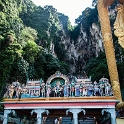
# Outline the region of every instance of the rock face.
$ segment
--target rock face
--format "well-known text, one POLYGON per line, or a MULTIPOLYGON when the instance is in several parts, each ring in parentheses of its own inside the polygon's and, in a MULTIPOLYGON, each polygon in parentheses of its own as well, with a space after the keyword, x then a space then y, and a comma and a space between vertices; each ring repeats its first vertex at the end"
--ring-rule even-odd
POLYGON ((104 51, 103 46, 101 35, 101 32, 99 26, 95 25, 97 24, 92 24, 92 27, 90 29, 89 35, 84 31, 83 30, 81 26, 80 31, 80 35, 79 35, 75 45, 74 43, 73 45, 73 43, 69 46, 71 47, 71 51, 68 50, 71 55, 72 58, 70 59, 74 61, 74 64, 72 65, 73 69, 72 72, 76 72, 81 73, 83 71, 83 67, 84 67, 86 63, 90 58, 98 56, 98 54, 100 51, 104 51))
MULTIPOLYGON (((60 41, 63 45, 64 43, 65 50, 67 51, 66 53, 66 57, 64 59, 68 64, 70 66, 71 70, 70 72, 74 74, 76 73, 79 74, 83 73, 83 69, 87 62, 87 61, 93 57, 97 57, 98 56, 100 52, 104 52, 104 49, 102 37, 101 30, 99 22, 100 21, 92 23, 88 28, 88 30, 87 32, 85 28, 81 23, 79 27, 78 37, 77 35, 76 39, 71 38, 71 36, 67 34, 62 23, 60 24, 61 26, 61 41, 60 41)), ((112 30, 113 32, 113 22, 115 21, 116 13, 116 8, 117 4, 116 3, 111 6, 108 7, 110 16, 112 30)), ((57 54, 54 52, 53 52, 56 56, 57 58, 57 54)), ((54 51, 54 50, 55 49, 51 50, 54 51)), ((52 48, 54 48, 53 46, 52 48)))
MULTIPOLYGON (((83 73, 83 69, 86 64, 86 63, 89 59, 93 57, 97 57, 99 53, 99 52, 103 51, 102 52, 104 51, 102 40, 102 36, 101 34, 100 27, 95 23, 94 22, 90 28, 89 33, 90 34, 85 33, 87 32, 83 30, 83 26, 81 24, 80 28, 80 32, 77 39, 74 42, 74 40, 69 37, 71 36, 66 35, 65 31, 64 31, 62 27, 63 36, 61 36, 61 41, 65 46, 65 50, 67 51, 66 56, 67 57, 63 59, 69 64, 71 70, 70 72, 74 74, 76 73, 81 74, 83 73)), ((54 54, 55 56, 55 53, 54 54)))

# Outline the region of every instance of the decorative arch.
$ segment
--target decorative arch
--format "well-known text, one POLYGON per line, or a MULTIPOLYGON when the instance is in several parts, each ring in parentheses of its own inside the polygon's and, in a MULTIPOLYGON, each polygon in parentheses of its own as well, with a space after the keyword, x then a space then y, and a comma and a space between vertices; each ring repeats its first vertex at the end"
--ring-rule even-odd
POLYGON ((69 84, 70 83, 69 79, 66 75, 62 74, 61 73, 60 71, 56 71, 56 73, 50 76, 46 82, 46 84, 50 84, 52 81, 53 80, 57 78, 62 78, 65 82, 65 84, 69 84))

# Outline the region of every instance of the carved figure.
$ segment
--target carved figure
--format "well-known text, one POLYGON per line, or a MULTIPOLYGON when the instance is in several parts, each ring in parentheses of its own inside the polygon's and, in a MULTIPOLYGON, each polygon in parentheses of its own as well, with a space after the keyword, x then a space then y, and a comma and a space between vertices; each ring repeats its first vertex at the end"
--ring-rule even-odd
POLYGON ((106 96, 110 96, 111 94, 111 86, 107 81, 105 84, 105 94, 106 96))
POLYGON ((87 88, 85 83, 81 86, 83 86, 82 89, 82 96, 87 96, 87 88))
POLYGON ((101 83, 99 86, 100 87, 99 91, 101 97, 102 96, 104 95, 104 89, 103 91, 104 87, 104 84, 101 83))
POLYGON ((63 95, 63 87, 60 87, 60 89, 57 94, 58 97, 62 97, 63 95))
POLYGON ((83 88, 82 84, 80 84, 80 96, 82 96, 82 88, 83 88))
POLYGON ((56 84, 53 89, 54 93, 54 97, 60 96, 58 97, 62 96, 62 92, 63 88, 59 86, 61 85, 61 84, 59 80, 58 80, 56 84))
POLYGON ((47 87, 47 94, 46 94, 48 98, 50 96, 51 90, 51 86, 50 83, 47 87))
POLYGON ((57 97, 57 92, 58 94, 57 88, 55 85, 54 90, 54 97, 57 97))
POLYGON ((93 96, 93 85, 91 84, 90 83, 87 89, 87 95, 89 96, 93 96))
POLYGON ((95 80, 94 82, 94 96, 96 96, 98 92, 99 95, 100 88, 99 90, 99 86, 95 80))
POLYGON ((19 86, 21 85, 19 85, 16 90, 16 97, 19 98, 21 94, 22 88, 19 86))
POLYGON ((64 97, 68 96, 67 95, 67 87, 65 83, 64 88, 64 97))
POLYGON ((11 98, 12 99, 14 91, 14 86, 12 84, 9 88, 8 92, 9 96, 9 98, 11 98))
POLYGON ((68 98, 69 96, 69 85, 66 85, 67 90, 66 95, 68 98))
POLYGON ((43 83, 41 87, 41 96, 44 97, 45 97, 45 83, 43 83))
POLYGON ((75 88, 72 84, 70 91, 71 91, 71 92, 70 96, 74 96, 75 88))

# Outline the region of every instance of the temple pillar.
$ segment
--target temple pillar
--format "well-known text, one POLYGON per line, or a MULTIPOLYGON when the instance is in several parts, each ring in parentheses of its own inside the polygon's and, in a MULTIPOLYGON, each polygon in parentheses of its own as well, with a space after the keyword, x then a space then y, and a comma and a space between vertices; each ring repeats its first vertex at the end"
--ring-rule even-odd
POLYGON ((111 124, 116 124, 116 115, 115 108, 112 108, 108 109, 103 109, 102 111, 102 115, 104 112, 105 111, 111 114, 111 124))
POLYGON ((42 120, 42 114, 41 116, 42 112, 38 111, 37 114, 37 124, 41 124, 42 120))
POLYGON ((34 111, 37 115, 37 124, 42 124, 42 113, 46 112, 48 116, 49 112, 50 111, 43 109, 35 109, 31 111, 31 113, 32 115, 34 111))
POLYGON ((4 110, 4 115, 3 119, 4 117, 3 124, 7 124, 8 122, 8 114, 12 112, 11 110, 4 110))
POLYGON ((66 111, 66 116, 70 110, 71 113, 73 113, 73 120, 74 124, 78 124, 78 113, 82 111, 83 111, 83 112, 85 116, 86 112, 84 109, 76 108, 72 108, 66 111))

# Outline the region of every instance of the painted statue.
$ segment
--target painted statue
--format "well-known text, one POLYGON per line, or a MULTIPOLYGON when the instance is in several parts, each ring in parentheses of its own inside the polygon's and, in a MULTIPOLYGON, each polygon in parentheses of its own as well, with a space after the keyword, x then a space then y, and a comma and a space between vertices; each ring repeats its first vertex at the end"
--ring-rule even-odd
POLYGON ((75 89, 74 84, 71 84, 70 87, 70 96, 74 96, 75 89))
POLYGON ((67 89, 68 91, 66 84, 64 86, 64 91, 63 91, 64 93, 64 97, 68 96, 67 95, 67 89))
POLYGON ((16 93, 16 97, 19 98, 20 98, 21 93, 22 89, 20 85, 17 87, 16 93))
POLYGON ((45 83, 43 83, 41 87, 41 97, 45 97, 45 83))
POLYGON ((80 87, 80 96, 82 96, 82 89, 83 87, 81 83, 79 89, 80 87))
POLYGON ((14 87, 15 87, 12 83, 12 86, 11 84, 8 90, 8 94, 10 99, 11 98, 12 100, 14 92, 14 87))
POLYGON ((105 94, 106 96, 110 96, 111 94, 111 86, 108 81, 107 83, 106 81, 105 86, 105 94))
POLYGON ((93 96, 93 85, 91 84, 90 83, 87 87, 87 95, 89 96, 93 96))
POLYGON ((46 95, 48 97, 49 97, 51 92, 51 85, 49 83, 47 86, 46 92, 47 90, 46 95))
POLYGON ((100 83, 99 87, 100 89, 99 90, 100 96, 104 96, 104 84, 100 83))
POLYGON ((55 88, 54 92, 55 90, 54 97, 57 97, 58 90, 56 86, 55 86, 54 90, 55 88))
POLYGON ((82 90, 82 96, 87 96, 87 87, 85 83, 83 83, 82 87, 83 85, 82 90))
POLYGON ((67 84, 66 87, 66 96, 69 97, 69 84, 67 84))
POLYGON ((94 96, 98 95, 96 94, 98 93, 99 95, 99 86, 95 80, 94 82, 94 96))

